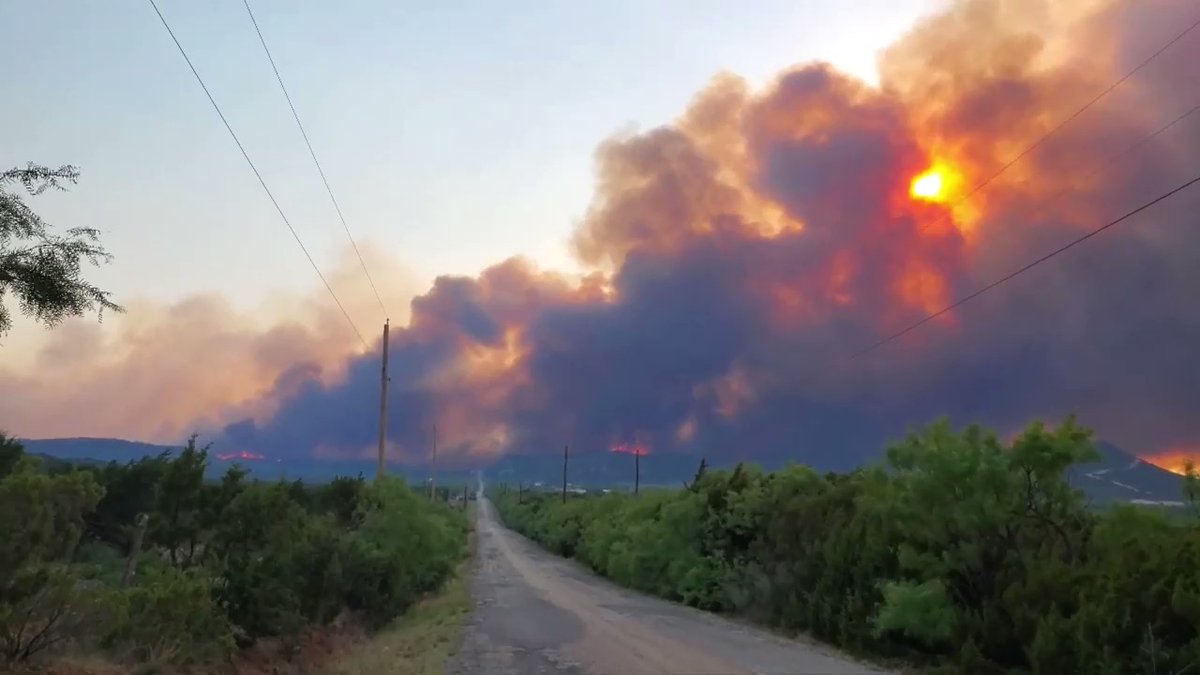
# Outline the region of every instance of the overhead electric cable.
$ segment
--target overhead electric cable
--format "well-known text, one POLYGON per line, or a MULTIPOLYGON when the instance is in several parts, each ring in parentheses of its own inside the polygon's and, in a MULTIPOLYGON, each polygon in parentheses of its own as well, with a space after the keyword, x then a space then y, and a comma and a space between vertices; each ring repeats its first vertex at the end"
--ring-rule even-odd
POLYGON ((999 278, 937 311, 929 314, 904 328, 853 354, 850 358, 855 359, 873 351, 907 334, 932 320, 953 310, 1083 242, 1200 182, 1200 176, 1197 176, 1109 222, 1078 237, 1054 250, 999 278))
MULTIPOLYGON (((1184 184, 1104 225, 1076 239, 943 308, 868 346, 851 355, 851 360, 865 355, 903 336, 938 317, 947 313, 1038 265, 1163 200, 1197 183, 1198 178, 1184 184)), ((1065 119, 1012 159, 999 170, 958 201, 960 203, 986 185, 1082 113, 1135 74, 1197 27, 1200 23, 1198 19, 1071 115, 1065 119)), ((1200 103, 1188 109, 1167 123, 1110 156, 1105 163, 1086 176, 1091 177, 1114 165, 1120 159, 1139 148, 1200 110, 1200 103)), ((1052 196, 1058 197, 1067 190, 1061 189, 1052 196)), ((944 215, 932 224, 945 220, 944 215)))
POLYGON ((370 274, 364 259, 347 223, 339 204, 335 197, 323 168, 314 150, 274 59, 250 6, 248 0, 243 0, 244 4, 261 44, 273 70, 277 81, 283 93, 308 150, 336 212, 380 307, 387 319, 388 313, 377 287, 370 274))
POLYGON ((262 188, 267 195, 300 248, 358 338, 365 348, 370 349, 368 344, 305 246, 242 144, 206 85, 154 0, 148 0, 199 84, 247 163, 248 163, 262 188))
POLYGON ((977 193, 1033 151, 1042 145, 1052 136, 1061 130, 1168 50, 1200 25, 1200 17, 1157 50, 1148 56, 1110 85, 1038 138, 965 194, 950 204, 943 215, 920 229, 924 230, 940 224, 952 213, 954 207, 958 206, 977 193))

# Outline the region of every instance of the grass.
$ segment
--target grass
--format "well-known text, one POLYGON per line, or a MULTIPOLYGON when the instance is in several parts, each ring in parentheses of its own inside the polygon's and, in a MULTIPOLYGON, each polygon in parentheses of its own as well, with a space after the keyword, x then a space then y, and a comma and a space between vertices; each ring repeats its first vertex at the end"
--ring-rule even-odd
POLYGON ((447 661, 459 647, 464 620, 472 607, 469 591, 469 581, 473 556, 474 538, 472 533, 469 554, 439 593, 427 597, 387 627, 325 669, 324 675, 433 675, 442 673, 447 661))

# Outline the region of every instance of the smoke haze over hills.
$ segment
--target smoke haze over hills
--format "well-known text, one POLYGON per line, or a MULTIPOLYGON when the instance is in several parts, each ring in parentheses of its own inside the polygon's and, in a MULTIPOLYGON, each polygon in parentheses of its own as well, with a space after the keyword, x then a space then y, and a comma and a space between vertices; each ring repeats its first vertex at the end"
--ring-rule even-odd
MULTIPOLYGON (((977 194, 962 197, 1193 21, 1189 3, 1021 2, 967 0, 927 20, 881 55, 878 88, 818 63, 796 65, 760 91, 730 73, 716 76, 671 125, 607 139, 596 150, 596 192, 573 238, 574 253, 589 272, 582 280, 510 258, 473 277, 442 277, 411 302, 411 317, 392 329, 389 453, 423 457, 435 422, 445 462, 462 465, 508 452, 560 452, 565 441, 584 451, 637 442, 654 452, 792 458, 835 470, 857 465, 906 428, 944 414, 958 421, 978 420, 1010 433, 1036 415, 1053 420, 1074 411, 1105 438, 1143 454, 1200 447, 1195 345, 1200 343, 1198 190, 1182 194, 906 337, 856 360, 850 355, 993 279, 1195 176, 1200 169, 1200 114, 1112 163, 1113 157, 1200 101, 1200 85, 1189 65, 1200 61, 1200 32, 1188 36, 977 194), (914 199, 910 181, 931 167, 941 167, 946 184, 937 200, 914 199)), ((295 319, 263 327, 209 297, 153 310, 108 343, 92 327, 72 327, 50 340, 35 377, 0 368, 0 388, 22 395, 0 402, 0 421, 24 436, 113 435, 168 441, 199 430, 223 449, 282 456, 359 457, 373 453, 379 374, 378 354, 360 352, 335 315, 314 295, 295 319)), ((405 288, 401 273, 388 288, 405 288)), ((348 285, 353 266, 338 275, 348 285)))

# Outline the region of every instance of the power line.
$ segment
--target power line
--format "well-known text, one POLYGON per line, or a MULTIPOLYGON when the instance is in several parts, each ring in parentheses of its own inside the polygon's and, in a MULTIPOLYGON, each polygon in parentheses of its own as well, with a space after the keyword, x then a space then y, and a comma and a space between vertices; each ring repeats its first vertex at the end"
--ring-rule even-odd
POLYGON ((881 347, 888 343, 905 335, 928 322, 953 310, 1031 269, 1149 208, 1200 182, 1199 175, 1115 219, 1073 240, 961 298, 943 308, 924 317, 901 330, 886 337, 852 355, 849 359, 856 359, 881 347))
POLYGON ((318 267, 263 178, 218 105, 154 0, 148 0, 184 59, 246 161, 307 259, 364 347, 369 350, 369 346, 329 283, 318 267))
MULTIPOLYGON (((1189 186, 1194 180, 1163 196, 1082 237, 1075 240, 997 281, 934 313, 923 318, 901 330, 853 354, 849 359, 855 359, 879 348, 891 341, 899 338, 935 318, 944 314, 1050 258, 1068 249, 1167 197, 1189 186)), ((1152 140, 1200 110, 1200 104, 1195 104, 1165 124, 1110 156, 1106 162, 1085 176, 1089 178, 1102 172, 1115 164, 1119 160, 1152 140)), ((1065 193, 1066 187, 1051 195, 1057 197, 1065 193)))
POLYGON ((246 9, 283 93, 312 158, 337 214, 381 309, 387 318, 388 313, 380 294, 369 272, 364 259, 350 230, 321 165, 286 87, 268 46, 247 0, 243 0, 246 9))
MULTIPOLYGON (((1067 250, 1200 181, 1198 177, 1080 237, 967 295, 951 304, 852 354, 848 359, 853 360, 872 352, 985 293, 1067 250)), ((996 172, 982 182, 952 205, 957 206, 977 192, 1076 118, 1143 68, 1200 25, 1199 18, 1185 29, 1092 99, 1006 163, 996 172)), ((1200 103, 1188 109, 1170 121, 1111 156, 1099 167, 1086 176, 1091 177, 1110 167, 1122 158, 1176 125, 1200 110, 1200 103)), ((945 219, 948 212, 929 225, 934 225, 945 219)), ((1056 197, 1064 193, 1065 189, 1053 195, 1056 197)))
POLYGON ((920 229, 925 230, 940 224, 949 216, 954 207, 958 206, 977 193, 1030 153, 1042 145, 1052 136, 1058 132, 1132 77, 1200 25, 1200 17, 1185 29, 1114 82, 1052 128, 1008 161, 964 195, 950 204, 942 216, 920 229))
MULTIPOLYGON (((1196 104, 1151 133, 1143 136, 1121 150, 1109 156, 1103 164, 1085 175, 1084 178, 1090 178, 1104 171, 1114 165, 1119 160, 1131 153, 1200 110, 1200 104, 1196 104)), ((1050 197, 1057 197, 1067 192, 1070 186, 1066 186, 1053 193, 1050 197)))

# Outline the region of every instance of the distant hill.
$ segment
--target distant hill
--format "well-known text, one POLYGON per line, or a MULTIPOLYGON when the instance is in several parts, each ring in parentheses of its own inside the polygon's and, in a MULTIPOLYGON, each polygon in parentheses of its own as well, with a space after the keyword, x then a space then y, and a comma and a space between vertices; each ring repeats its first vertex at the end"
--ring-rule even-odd
MULTIPOLYGON (((1122 502, 1173 507, 1182 505, 1182 477, 1148 463, 1109 443, 1099 442, 1096 446, 1102 456, 1098 461, 1074 467, 1068 472, 1072 485, 1082 490, 1095 505, 1102 506, 1122 502)), ((116 439, 90 438, 21 440, 28 452, 62 460, 124 463, 180 448, 116 439)), ((241 462, 255 477, 267 480, 282 478, 315 482, 324 481, 336 476, 375 475, 375 462, 368 460, 328 460, 304 458, 283 460, 214 459, 209 470, 211 477, 221 474, 234 462, 241 462)), ((631 454, 612 452, 588 452, 570 456, 568 471, 569 485, 586 488, 630 488, 634 481, 635 458, 631 454)), ((524 455, 514 454, 501 457, 484 471, 488 482, 494 484, 559 486, 562 479, 562 456, 553 454, 524 455)), ((640 481, 643 486, 678 487, 694 476, 699 460, 698 456, 680 453, 652 453, 640 459, 640 481)), ((389 465, 388 472, 406 475, 410 482, 424 482, 428 476, 428 469, 423 467, 402 467, 389 465)), ((442 486, 471 480, 472 471, 438 471, 437 481, 442 486)), ((710 468, 729 468, 736 460, 709 457, 710 468)), ((786 457, 764 465, 767 470, 781 467, 786 457)))
MULTIPOLYGON (((1147 462, 1109 443, 1101 442, 1096 445, 1101 457, 1098 461, 1075 466, 1067 472, 1072 485, 1081 490, 1094 505, 1105 506, 1120 502, 1171 507, 1182 507, 1182 477, 1147 462)), ((632 486, 634 478, 634 459, 632 455, 617 453, 591 453, 569 458, 568 478, 570 485, 586 488, 632 486)), ((553 487, 562 484, 562 457, 553 455, 510 455, 502 458, 484 472, 489 482, 553 487)), ((697 456, 674 453, 654 453, 640 458, 641 485, 677 487, 694 476, 699 460, 697 456)), ((709 458, 710 468, 729 468, 735 461, 709 458)), ((786 461, 782 459, 763 468, 776 469, 786 461)))
POLYGON ((1073 485, 1083 491, 1097 506, 1123 502, 1174 507, 1183 506, 1182 497, 1183 481, 1182 477, 1147 462, 1109 443, 1099 442, 1095 445, 1101 456, 1098 461, 1073 467, 1069 472, 1073 485))
POLYGON ((42 453, 30 452, 26 452, 27 455, 37 458, 39 460, 41 469, 52 473, 70 471, 72 467, 85 466, 99 466, 104 464, 96 460, 86 459, 73 459, 69 460, 42 453))
POLYGON ((155 456, 169 450, 176 450, 183 445, 176 447, 164 446, 126 440, 106 438, 63 438, 59 439, 21 439, 21 443, 27 452, 68 460, 78 461, 87 460, 104 463, 111 461, 123 463, 140 459, 146 456, 155 456))
MULTIPOLYGON (((265 480, 288 479, 309 482, 323 482, 337 476, 374 476, 377 464, 372 460, 334 460, 302 458, 284 460, 213 455, 207 473, 210 478, 222 475, 233 463, 239 463, 249 471, 251 476, 265 480)), ((184 444, 170 446, 107 438, 63 438, 59 439, 20 439, 26 452, 52 461, 105 464, 111 460, 122 464, 169 451, 175 454, 184 444)), ((421 482, 428 478, 428 469, 403 467, 388 464, 387 469, 389 473, 405 475, 412 482, 421 482)), ((440 485, 462 483, 474 474, 468 472, 438 471, 437 480, 440 485)))

